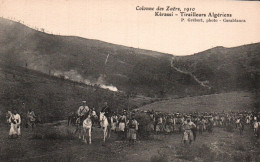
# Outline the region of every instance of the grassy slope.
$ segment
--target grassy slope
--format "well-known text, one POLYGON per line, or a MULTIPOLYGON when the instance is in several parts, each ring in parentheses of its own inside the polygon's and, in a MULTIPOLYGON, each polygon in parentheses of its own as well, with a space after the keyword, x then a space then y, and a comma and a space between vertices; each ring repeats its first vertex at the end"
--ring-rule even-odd
POLYGON ((182 93, 183 83, 187 89, 192 89, 196 88, 195 82, 187 76, 171 69, 170 66, 169 55, 147 50, 136 49, 108 43, 76 37, 56 36, 36 31, 21 24, 6 20, 0 18, 0 44, 3 48, 0 49, 1 59, 11 64, 16 64, 20 66, 24 66, 27 64, 29 68, 43 72, 48 73, 49 70, 66 72, 65 71, 75 70, 85 78, 94 81, 96 81, 100 74, 106 73, 106 77, 105 79, 108 84, 112 84, 125 91, 129 90, 133 90, 132 87, 138 87, 134 90, 139 93, 146 92, 157 93, 162 89, 167 89, 161 86, 157 86, 159 82, 162 83, 168 88, 173 86, 177 89, 182 88, 178 91, 182 93), (104 63, 108 52, 110 55, 106 67, 105 67, 104 63), (149 87, 146 82, 151 82, 149 87))
POLYGON ((217 92, 223 91, 227 91, 241 89, 248 90, 257 89, 259 92, 260 59, 260 43, 252 44, 230 48, 218 47, 201 52, 190 56, 180 57, 176 57, 174 62, 175 66, 193 73, 202 81, 209 81, 209 85, 213 87, 217 92))
MULTIPOLYGON (((52 69, 52 72, 59 71, 64 72, 74 70, 84 78, 92 81, 96 81, 100 74, 106 73, 105 81, 109 84, 112 84, 124 91, 130 91, 148 96, 160 96, 175 95, 179 96, 208 94, 209 92, 205 88, 201 88, 189 75, 183 74, 170 67, 171 55, 161 53, 153 51, 132 48, 108 43, 100 41, 68 36, 60 36, 43 33, 29 28, 21 24, 4 19, 0 19, 0 53, 1 59, 10 64, 16 64, 23 67, 27 62, 28 68, 47 73, 52 69), (103 64, 109 52, 110 56, 106 65, 103 64)), ((258 65, 259 44, 253 44, 229 49, 225 48, 215 48, 197 54, 193 56, 181 57, 177 57, 178 62, 175 63, 177 67, 190 71, 203 81, 208 80, 215 91, 227 91, 239 89, 251 89, 256 87, 255 83, 258 83, 255 78, 259 75, 250 75, 258 65)))
MULTIPOLYGON (((88 105, 97 109, 106 101, 110 104, 113 110, 125 108, 126 102, 127 104, 126 98, 123 94, 119 93, 115 93, 107 90, 102 89, 84 85, 61 79, 44 74, 19 67, 20 68, 10 67, 0 67, 0 100, 1 105, 0 114, 4 115, 8 111, 6 110, 18 109, 19 112, 23 114, 27 112, 29 108, 33 109, 44 121, 48 121, 64 119, 66 118, 69 112, 74 111, 81 105, 81 101, 86 100, 88 105)), ((3 116, 0 117, 3 119, 3 116)))
POLYGON ((140 108, 140 109, 145 110, 152 110, 166 112, 192 112, 196 111, 201 112, 212 112, 217 111, 215 112, 228 111, 232 111, 249 110, 253 109, 254 103, 252 98, 252 94, 244 92, 229 92, 231 93, 226 93, 207 95, 203 96, 187 97, 176 99, 167 100, 153 103, 153 104, 146 105, 140 108))

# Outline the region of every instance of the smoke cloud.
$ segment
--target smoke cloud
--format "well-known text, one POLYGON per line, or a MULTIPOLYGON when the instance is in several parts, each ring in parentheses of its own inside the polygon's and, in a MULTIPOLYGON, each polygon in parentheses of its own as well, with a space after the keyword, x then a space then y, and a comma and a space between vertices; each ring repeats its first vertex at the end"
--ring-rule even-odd
POLYGON ((101 88, 110 90, 111 91, 117 92, 118 91, 117 87, 116 87, 112 85, 107 85, 106 83, 103 75, 100 75, 96 82, 92 82, 88 79, 86 79, 75 70, 65 71, 66 72, 55 70, 54 69, 51 73, 51 75, 58 77, 63 77, 65 79, 71 80, 76 82, 83 83, 87 85, 91 85, 92 86, 97 85, 101 88))

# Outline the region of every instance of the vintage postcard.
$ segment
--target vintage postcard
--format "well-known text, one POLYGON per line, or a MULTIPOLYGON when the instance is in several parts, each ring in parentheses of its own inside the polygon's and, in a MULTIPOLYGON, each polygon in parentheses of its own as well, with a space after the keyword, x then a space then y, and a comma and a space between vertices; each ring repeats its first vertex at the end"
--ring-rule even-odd
POLYGON ((260 57, 260 1, 212 0, 36 0, 0 0, 0 161, 128 161, 139 162, 150 161, 154 162, 179 161, 260 161, 260 115, 259 111, 260 101, 259 93, 260 57))

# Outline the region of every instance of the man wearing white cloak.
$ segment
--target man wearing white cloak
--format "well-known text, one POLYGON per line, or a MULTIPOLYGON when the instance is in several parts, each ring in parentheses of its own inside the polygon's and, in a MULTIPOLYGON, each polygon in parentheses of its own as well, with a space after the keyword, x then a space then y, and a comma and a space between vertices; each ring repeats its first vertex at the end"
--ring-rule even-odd
POLYGON ((20 126, 21 122, 21 118, 19 114, 18 114, 16 110, 15 110, 13 114, 9 111, 8 113, 10 114, 9 123, 11 124, 10 127, 9 136, 12 137, 15 135, 16 135, 20 136, 21 134, 21 128, 20 126))

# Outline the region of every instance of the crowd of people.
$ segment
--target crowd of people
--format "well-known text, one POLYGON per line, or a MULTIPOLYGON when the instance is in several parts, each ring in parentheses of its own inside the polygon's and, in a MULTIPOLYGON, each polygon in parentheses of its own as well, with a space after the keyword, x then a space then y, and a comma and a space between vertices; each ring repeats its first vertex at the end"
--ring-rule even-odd
MULTIPOLYGON (((119 138, 124 139, 131 139, 134 141, 136 140, 136 136, 141 128, 147 131, 153 132, 156 134, 162 133, 166 134, 177 133, 183 133, 183 137, 182 139, 184 143, 191 143, 196 140, 197 133, 201 134, 204 132, 214 133, 213 132, 214 127, 220 127, 231 131, 237 128, 242 136, 245 126, 247 125, 253 128, 255 137, 259 137, 260 114, 256 112, 249 112, 245 111, 241 112, 215 112, 211 113, 207 112, 180 113, 178 112, 174 113, 156 112, 152 110, 150 111, 137 110, 129 111, 124 110, 121 112, 112 112, 110 108, 106 102, 105 102, 104 106, 100 112, 104 112, 106 116, 109 120, 111 126, 111 130, 117 132, 119 138), (139 127, 141 121, 137 121, 136 116, 140 114, 145 114, 149 119, 149 125, 139 127)), ((98 118, 97 113, 95 109, 91 109, 87 106, 86 110, 95 115, 92 118, 94 122, 98 118)), ((79 113, 83 111, 83 107, 81 106, 78 111, 78 117, 83 115, 79 113)), ((97 121, 97 125, 99 125, 98 119, 97 121)))
MULTIPOLYGON (((113 131, 117 133, 119 138, 122 139, 129 139, 130 142, 133 143, 136 141, 137 137, 138 126, 139 124, 135 118, 135 117, 134 113, 133 115, 132 113, 130 117, 126 110, 125 110, 121 113, 116 113, 111 111, 111 109, 108 105, 107 102, 105 102, 100 112, 100 113, 104 113, 104 114, 108 120, 110 130, 108 131, 113 131)), ((96 108, 89 108, 86 103, 86 101, 83 101, 82 106, 80 106, 76 112, 71 114, 68 119, 68 125, 72 124, 79 125, 85 121, 89 118, 91 119, 93 126, 101 127, 101 123, 99 117, 98 119, 98 114, 95 109, 96 108)), ((75 130, 78 131, 78 129, 75 130)))
POLYGON ((241 112, 215 112, 211 113, 205 112, 181 113, 168 113, 149 111, 145 111, 146 114, 150 116, 151 120, 151 128, 154 132, 158 133, 162 132, 167 133, 183 133, 183 139, 184 143, 190 143, 196 139, 197 133, 201 134, 206 131, 213 134, 213 127, 219 127, 227 129, 231 131, 234 129, 238 129, 241 135, 243 134, 244 128, 247 125, 253 128, 255 137, 259 137, 260 113, 258 112, 249 112, 245 111, 241 112))
MULTIPOLYGON (((168 113, 155 111, 151 110, 151 111, 138 110, 128 111, 124 110, 120 112, 112 112, 106 101, 98 114, 94 108, 88 108, 86 101, 82 101, 82 106, 80 106, 76 112, 69 115, 68 121, 68 125, 72 124, 80 126, 84 125, 89 125, 94 126, 101 127, 99 117, 99 113, 104 113, 107 119, 110 126, 110 130, 116 132, 120 139, 130 139, 128 140, 134 143, 136 140, 140 129, 145 129, 145 131, 154 132, 152 133, 158 134, 162 133, 166 134, 177 133, 183 133, 182 139, 184 143, 191 143, 196 140, 197 133, 201 134, 205 132, 213 133, 213 129, 216 127, 221 127, 229 130, 238 129, 241 135, 243 134, 244 128, 247 125, 254 129, 254 135, 259 138, 260 112, 249 112, 245 111, 241 112, 215 112, 211 113, 207 112, 179 113, 180 112, 172 113, 168 113), (137 120, 135 117, 141 114, 144 115, 149 119, 149 123, 144 126, 142 122, 137 120), (139 129, 139 125, 143 125, 140 127, 139 129)), ((10 128, 9 135, 12 139, 15 136, 19 137, 21 134, 21 118, 17 111, 12 112, 8 112, 8 121, 10 124, 10 128)), ((32 110, 27 111, 26 124, 27 122, 32 129, 35 125, 36 116, 32 110)))

